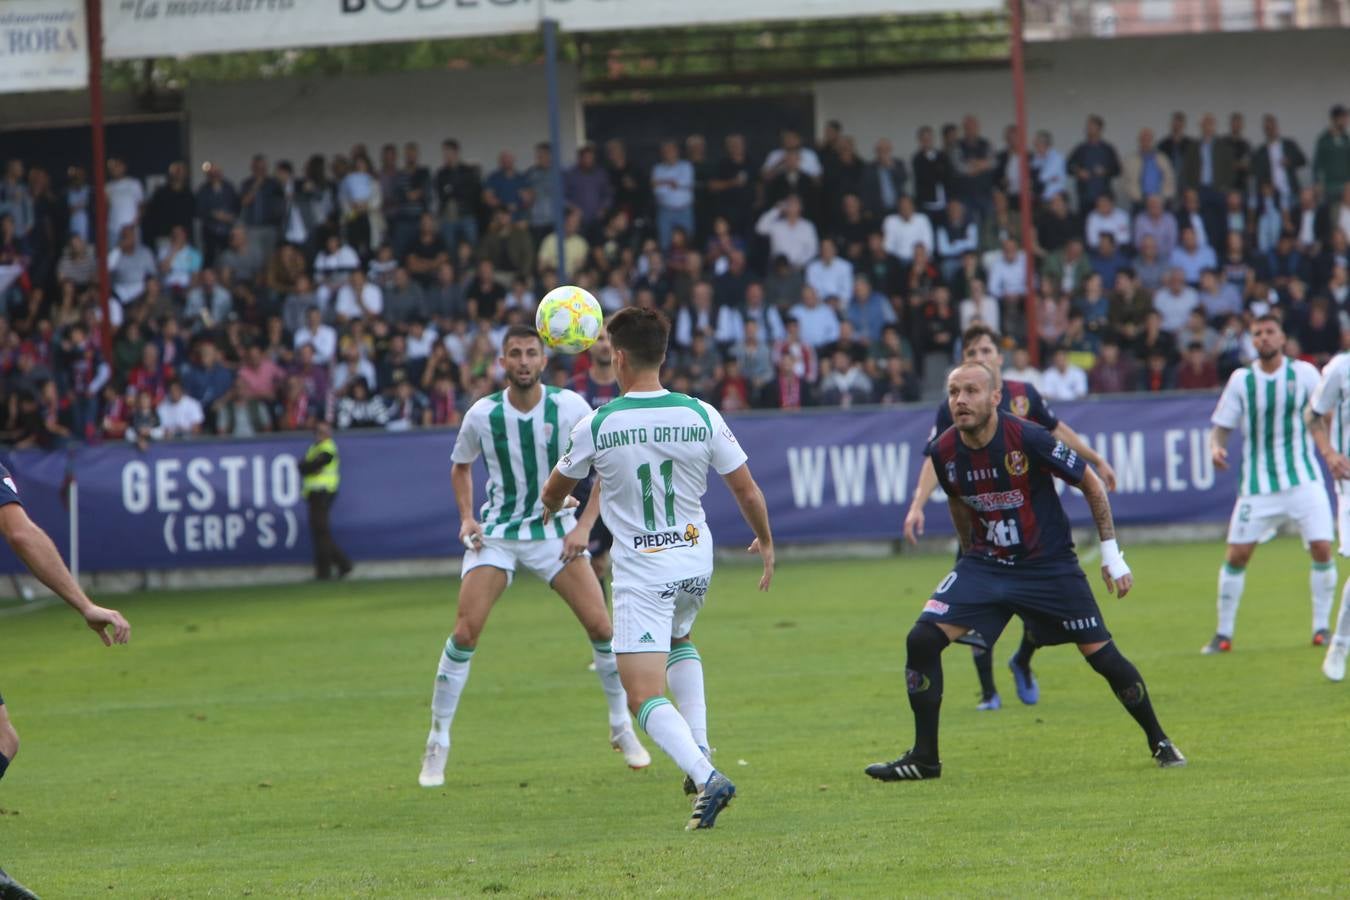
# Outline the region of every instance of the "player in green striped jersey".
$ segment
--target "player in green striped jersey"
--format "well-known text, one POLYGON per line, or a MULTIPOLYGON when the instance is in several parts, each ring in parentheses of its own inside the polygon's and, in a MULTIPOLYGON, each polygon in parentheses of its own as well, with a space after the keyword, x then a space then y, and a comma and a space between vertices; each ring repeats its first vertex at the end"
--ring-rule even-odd
MULTIPOLYGON (((1341 556, 1350 556, 1350 353, 1341 353, 1323 368, 1321 380, 1305 414, 1310 432, 1335 482, 1337 498, 1337 523, 1339 534, 1339 552, 1341 556)), ((1330 680, 1338 682, 1345 678, 1347 659, 1350 654, 1350 579, 1342 590, 1340 610, 1335 630, 1322 665, 1322 671, 1330 680)))
POLYGON ((608 701, 612 746, 621 752, 630 768, 649 766, 650 756, 635 735, 612 646, 613 630, 598 579, 589 564, 585 550, 589 524, 577 535, 569 534, 578 528, 572 509, 546 522, 540 500, 542 484, 556 463, 574 425, 591 413, 591 406, 578 394, 539 383, 546 361, 543 345, 533 328, 513 325, 504 336, 500 363, 508 379, 507 389, 476 401, 464 417, 453 448, 451 480, 461 521, 460 537, 465 546, 455 627, 440 656, 432 702, 432 727, 427 740, 419 783, 426 787, 442 786, 450 744, 450 729, 477 644, 492 607, 510 583, 518 565, 524 566, 551 586, 571 608, 591 640, 596 669, 608 701), (473 508, 473 464, 481 455, 488 470, 487 497, 478 519, 473 508))
POLYGON ((1321 377, 1311 364, 1285 356, 1286 338, 1279 318, 1266 314, 1255 321, 1252 336, 1259 359, 1232 374, 1213 415, 1210 447, 1215 466, 1228 469, 1227 439, 1234 430, 1242 431, 1243 454, 1238 496, 1230 522, 1226 557, 1218 578, 1218 631, 1201 652, 1208 654, 1231 651, 1236 616, 1245 581, 1245 569, 1258 543, 1271 536, 1286 520, 1296 524, 1312 557, 1311 575, 1313 646, 1324 646, 1329 638, 1329 621, 1337 579, 1331 544, 1333 530, 1330 504, 1319 465, 1315 459, 1305 414, 1321 377))

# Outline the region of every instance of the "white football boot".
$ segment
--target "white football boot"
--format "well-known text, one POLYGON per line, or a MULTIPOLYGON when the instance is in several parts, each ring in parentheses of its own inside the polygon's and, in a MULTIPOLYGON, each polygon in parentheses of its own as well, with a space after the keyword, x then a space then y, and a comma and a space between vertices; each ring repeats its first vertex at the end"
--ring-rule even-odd
POLYGON ((429 740, 426 746, 418 781, 422 787, 442 787, 445 781, 444 772, 448 759, 450 746, 444 746, 433 740, 429 740))
POLYGON ((1329 647, 1322 666, 1322 671, 1327 678, 1334 682, 1341 682, 1345 679, 1348 652, 1350 652, 1350 646, 1334 640, 1329 647))
POLYGON ((626 764, 632 769, 637 770, 648 767, 651 763, 651 756, 641 743, 630 725, 626 725, 620 730, 612 731, 610 742, 614 750, 622 753, 626 764))

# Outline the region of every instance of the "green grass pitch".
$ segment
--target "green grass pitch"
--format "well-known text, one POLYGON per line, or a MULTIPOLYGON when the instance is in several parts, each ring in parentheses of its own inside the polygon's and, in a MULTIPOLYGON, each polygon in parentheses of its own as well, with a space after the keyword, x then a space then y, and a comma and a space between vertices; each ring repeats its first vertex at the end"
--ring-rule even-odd
POLYGON ((0 863, 46 897, 291 897, 632 896, 1163 895, 1343 894, 1350 686, 1327 683, 1309 641, 1308 562, 1293 539, 1261 548, 1249 572, 1234 654, 1205 659, 1197 651, 1211 635, 1219 544, 1131 548, 1138 587, 1125 601, 1102 597, 1107 622, 1148 681, 1163 724, 1192 761, 1186 770, 1157 770, 1134 723, 1072 648, 1046 649, 1037 659, 1043 701, 1032 709, 1018 704, 1005 665, 1020 632, 1015 624, 997 651, 1004 710, 978 713, 975 674, 963 647, 947 651, 942 781, 883 786, 862 775, 864 764, 896 755, 912 736, 902 679, 903 635, 947 566, 942 556, 782 565, 770 595, 753 592, 756 568, 723 567, 695 634, 707 670, 712 741, 740 793, 713 832, 685 833, 681 774, 644 738, 657 761, 645 772, 630 772, 608 746, 603 703, 582 631, 544 586, 523 576, 498 606, 473 663, 443 790, 416 786, 436 656, 451 626, 454 582, 428 580, 259 588, 112 598, 135 625, 131 647, 106 651, 66 609, 0 617, 0 685, 25 744, 0 789, 0 863))

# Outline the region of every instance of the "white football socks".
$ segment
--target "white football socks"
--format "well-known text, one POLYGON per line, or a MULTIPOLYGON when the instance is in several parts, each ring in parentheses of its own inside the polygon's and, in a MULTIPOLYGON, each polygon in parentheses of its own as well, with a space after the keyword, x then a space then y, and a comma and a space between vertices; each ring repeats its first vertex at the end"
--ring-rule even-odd
POLYGON ((686 720, 665 697, 658 696, 648 700, 642 705, 638 715, 639 724, 656 743, 693 781, 700 791, 714 769, 694 739, 686 720))
POLYGON ((450 743, 450 728, 461 695, 469 675, 470 664, 474 649, 457 648, 452 637, 447 640, 439 661, 432 702, 432 727, 427 739, 447 748, 450 743))
POLYGON ((618 732, 630 727, 631 721, 627 706, 627 697, 619 676, 616 656, 613 652, 611 641, 598 642, 592 641, 594 665, 607 701, 609 722, 612 732, 618 732))
POLYGON ((1333 560, 1326 563, 1313 563, 1310 572, 1310 583, 1312 599, 1312 620, 1314 632, 1329 628, 1331 614, 1334 606, 1337 577, 1336 565, 1333 560))
POLYGON ((702 747, 709 747, 707 732, 707 715, 702 662, 696 649, 690 642, 674 645, 668 655, 667 668, 667 680, 670 692, 680 713, 688 723, 695 742, 702 747))
POLYGON ((1218 582, 1218 618, 1217 633, 1229 638, 1233 637, 1236 617, 1245 584, 1245 569, 1234 568, 1225 563, 1221 567, 1218 582))

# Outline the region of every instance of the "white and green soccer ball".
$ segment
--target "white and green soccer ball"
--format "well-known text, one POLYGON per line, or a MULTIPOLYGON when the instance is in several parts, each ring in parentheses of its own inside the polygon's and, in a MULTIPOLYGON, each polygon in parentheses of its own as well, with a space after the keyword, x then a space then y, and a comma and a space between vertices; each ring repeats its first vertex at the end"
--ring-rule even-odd
POLYGON ((570 285, 557 287, 544 296, 539 303, 536 314, 536 329, 542 341, 550 348, 569 354, 579 353, 590 347, 597 339, 603 327, 603 310, 594 296, 582 288, 570 285))

